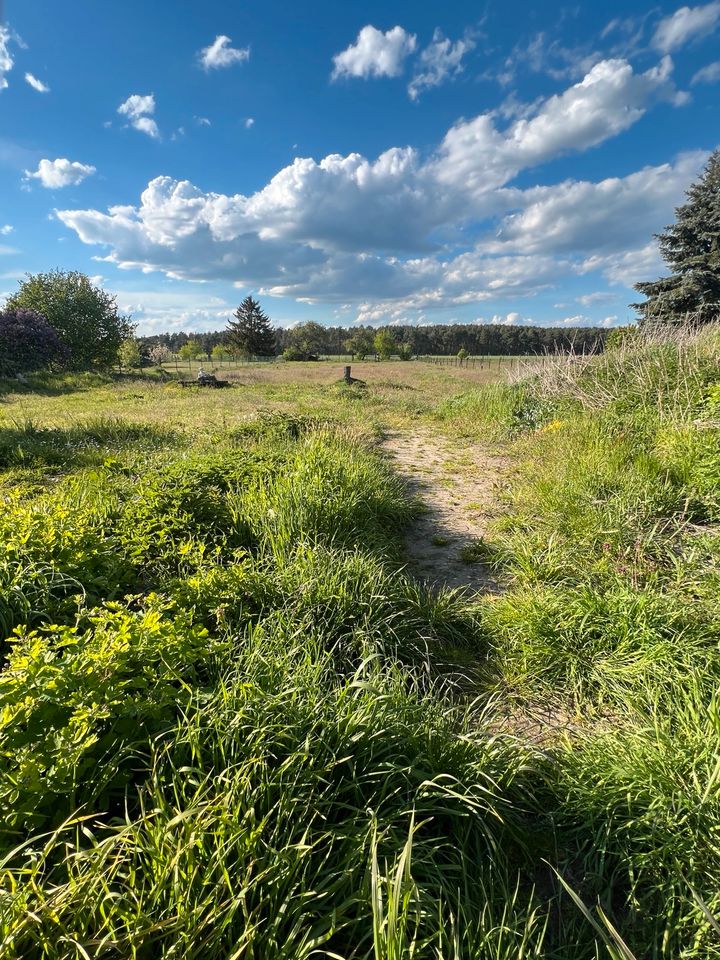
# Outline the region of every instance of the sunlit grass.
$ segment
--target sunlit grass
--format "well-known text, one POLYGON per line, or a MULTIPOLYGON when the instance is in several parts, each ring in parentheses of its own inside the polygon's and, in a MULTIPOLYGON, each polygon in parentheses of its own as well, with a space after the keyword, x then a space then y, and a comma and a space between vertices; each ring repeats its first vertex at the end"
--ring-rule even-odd
POLYGON ((11 958, 290 958, 628 960, 720 957, 720 768, 719 540, 718 341, 711 330, 699 337, 647 342, 602 357, 536 365, 523 382, 492 384, 486 372, 401 363, 352 365, 367 389, 344 391, 329 363, 239 368, 241 386, 225 391, 183 390, 156 377, 42 377, 28 389, 6 384, 0 404, 1 497, 0 614, 6 664, 0 678, 0 956, 11 958), (496 566, 506 590, 479 600, 448 590, 433 592, 402 572, 402 538, 418 509, 374 446, 383 428, 416 426, 503 444, 514 459, 513 479, 492 532, 469 547, 462 559, 496 566), (540 747, 522 722, 524 703, 547 705, 540 747))

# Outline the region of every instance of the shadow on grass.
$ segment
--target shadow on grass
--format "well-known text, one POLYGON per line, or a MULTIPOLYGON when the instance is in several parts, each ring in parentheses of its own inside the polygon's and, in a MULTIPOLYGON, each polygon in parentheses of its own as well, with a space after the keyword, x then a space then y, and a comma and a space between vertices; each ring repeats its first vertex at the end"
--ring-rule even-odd
POLYGON ((165 383, 175 378, 169 374, 138 370, 130 372, 106 371, 85 371, 56 373, 46 372, 27 374, 21 379, 10 377, 0 377, 0 402, 11 394, 37 394, 43 396, 58 396, 71 393, 91 391, 100 387, 120 383, 141 382, 145 384, 165 383))
POLYGON ((147 449, 154 450, 161 446, 180 443, 180 437, 175 430, 143 424, 128 423, 117 419, 104 420, 100 419, 67 427, 39 427, 31 421, 0 428, 0 468, 24 467, 30 468, 58 467, 62 468, 100 465, 112 453, 127 450, 147 449))

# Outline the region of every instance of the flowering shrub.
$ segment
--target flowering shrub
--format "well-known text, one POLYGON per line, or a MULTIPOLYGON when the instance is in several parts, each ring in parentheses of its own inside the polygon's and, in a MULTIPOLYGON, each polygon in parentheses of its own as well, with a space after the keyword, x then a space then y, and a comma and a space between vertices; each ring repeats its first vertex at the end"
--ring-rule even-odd
POLYGON ((55 330, 41 314, 33 310, 25 309, 8 309, 0 312, 0 374, 13 375, 23 371, 37 370, 66 363, 70 357, 70 352, 55 330))

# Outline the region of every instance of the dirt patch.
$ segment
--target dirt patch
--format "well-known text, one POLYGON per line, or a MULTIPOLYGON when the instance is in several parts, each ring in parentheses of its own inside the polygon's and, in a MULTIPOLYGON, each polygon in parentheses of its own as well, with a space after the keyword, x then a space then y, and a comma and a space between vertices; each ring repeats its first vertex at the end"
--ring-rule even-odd
POLYGON ((498 452, 474 443, 449 439, 424 432, 412 433, 392 432, 387 434, 382 447, 407 485, 409 492, 420 499, 425 509, 408 534, 406 541, 408 571, 418 578, 437 586, 462 587, 474 592, 497 592, 501 587, 486 564, 479 558, 478 544, 485 537, 490 519, 497 513, 499 492, 505 481, 510 461, 498 452))

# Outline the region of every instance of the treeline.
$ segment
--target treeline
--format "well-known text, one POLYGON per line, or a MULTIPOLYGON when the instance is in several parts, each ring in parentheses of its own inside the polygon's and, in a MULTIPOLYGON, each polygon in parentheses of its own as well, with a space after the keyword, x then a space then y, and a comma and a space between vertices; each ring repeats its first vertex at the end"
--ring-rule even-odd
MULTIPOLYGON (((347 327, 337 326, 327 327, 312 323, 290 328, 275 328, 275 353, 279 356, 296 345, 305 328, 312 326, 313 345, 318 354, 345 354, 354 352, 349 343, 365 336, 372 341, 380 330, 387 330, 399 347, 406 343, 414 355, 441 355, 454 356, 463 348, 471 355, 526 355, 561 352, 573 349, 579 352, 602 349, 609 331, 603 328, 557 328, 517 326, 464 324, 438 324, 420 327, 395 325, 381 328, 360 326, 347 327)), ((187 344, 197 345, 197 354, 211 355, 213 348, 226 346, 227 330, 190 334, 182 332, 166 333, 137 338, 141 352, 145 357, 160 348, 177 355, 187 344)))

